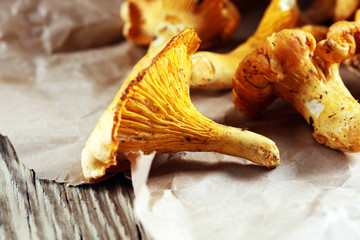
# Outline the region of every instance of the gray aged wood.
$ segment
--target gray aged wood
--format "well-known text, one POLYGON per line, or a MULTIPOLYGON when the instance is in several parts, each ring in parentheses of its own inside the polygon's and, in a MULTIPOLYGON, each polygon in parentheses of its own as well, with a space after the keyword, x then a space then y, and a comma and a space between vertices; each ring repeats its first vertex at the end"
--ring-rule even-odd
POLYGON ((0 239, 149 239, 142 227, 137 224, 133 212, 133 193, 131 182, 120 174, 106 181, 97 184, 77 187, 69 187, 62 184, 37 179, 34 172, 24 167, 18 160, 14 149, 9 140, 0 134, 0 209, 0 239))

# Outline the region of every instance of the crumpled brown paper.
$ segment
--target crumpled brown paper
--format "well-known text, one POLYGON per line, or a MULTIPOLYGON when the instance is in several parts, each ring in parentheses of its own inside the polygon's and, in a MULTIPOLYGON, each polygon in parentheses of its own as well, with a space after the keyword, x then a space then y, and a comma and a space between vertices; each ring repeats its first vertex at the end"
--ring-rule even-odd
MULTIPOLYGON (((132 156, 132 176, 135 195, 135 210, 138 217, 149 233, 156 239, 330 239, 359 239, 360 211, 360 155, 342 153, 321 146, 313 139, 305 121, 290 105, 279 99, 256 120, 248 120, 233 107, 230 91, 221 92, 196 90, 191 92, 191 99, 200 112, 217 122, 245 128, 264 135, 276 142, 281 154, 281 165, 273 170, 257 166, 246 160, 215 153, 192 153, 186 152, 153 156, 132 156)), ((80 160, 81 150, 86 140, 99 118, 134 65, 147 51, 124 41, 119 41, 122 23, 118 17, 119 1, 71 0, 66 1, 46 0, 5 0, 0 2, 0 133, 8 136, 14 146, 20 160, 29 168, 34 169, 38 177, 73 184, 84 182, 81 172, 80 160)), ((360 100, 360 83, 355 75, 345 71, 343 76, 355 97, 360 100)))
POLYGON ((75 0, 66 1, 46 0, 12 1, 14 0, 0 1, 0 109, 1 115, 0 132, 12 141, 21 162, 36 171, 38 177, 75 184, 83 181, 79 159, 81 150, 87 137, 92 130, 101 114, 112 99, 121 83, 136 62, 145 54, 145 50, 119 40, 123 23, 119 17, 120 0, 106 1, 107 2, 75 0), (107 43, 106 47, 96 47, 107 43))
MULTIPOLYGON (((257 166, 245 160, 239 165, 239 159, 221 154, 205 153, 179 153, 170 155, 164 154, 156 157, 150 170, 147 162, 140 158, 136 163, 138 172, 150 171, 147 183, 137 173, 133 174, 133 182, 138 182, 135 186, 135 210, 143 225, 150 230, 155 239, 330 239, 357 239, 360 235, 359 225, 360 221, 360 153, 352 154, 335 151, 320 145, 314 140, 304 119, 288 103, 278 100, 259 119, 248 121, 232 107, 224 111, 222 121, 230 125, 247 127, 274 140, 279 148, 281 155, 281 164, 276 169, 270 170, 257 166)), ((355 97, 360 97, 360 89, 357 77, 343 68, 342 74, 355 97)), ((201 109, 205 112, 211 112, 211 105, 201 109)))
POLYGON ((122 0, 98 1, 70 0, 70 1, 45 0, 2 0, 0 4, 1 8, 0 28, 1 30, 0 39, 15 48, 21 53, 28 53, 37 54, 76 50, 105 45, 120 39, 121 37, 122 22, 119 18, 119 7, 122 0))
MULTIPOLYGON (((330 239, 357 239, 360 235, 359 225, 360 221, 360 155, 342 153, 321 146, 313 139, 306 123, 298 113, 285 103, 279 101, 270 108, 261 119, 247 122, 231 110, 226 113, 224 119, 238 120, 239 124, 271 138, 276 142, 281 154, 281 165, 272 171, 246 162, 239 164, 238 159, 220 154, 202 153, 182 153, 158 156, 154 161, 147 182, 135 188, 135 210, 143 225, 150 230, 155 239, 330 239)), ((142 167, 137 167, 142 171, 149 168, 146 164, 142 167)), ((132 182, 141 182, 136 174, 132 182)))

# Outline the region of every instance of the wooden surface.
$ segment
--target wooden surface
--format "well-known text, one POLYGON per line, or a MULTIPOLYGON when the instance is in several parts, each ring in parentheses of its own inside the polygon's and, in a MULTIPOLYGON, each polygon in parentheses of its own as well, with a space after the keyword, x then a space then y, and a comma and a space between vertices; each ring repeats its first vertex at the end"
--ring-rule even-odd
POLYGON ((18 160, 15 152, 9 140, 0 134, 0 219, 0 239, 100 239, 150 239, 146 234, 141 226, 137 225, 133 210, 133 201, 134 197, 131 182, 120 174, 108 180, 98 184, 76 187, 70 187, 56 183, 37 179, 34 172, 24 167, 18 160))

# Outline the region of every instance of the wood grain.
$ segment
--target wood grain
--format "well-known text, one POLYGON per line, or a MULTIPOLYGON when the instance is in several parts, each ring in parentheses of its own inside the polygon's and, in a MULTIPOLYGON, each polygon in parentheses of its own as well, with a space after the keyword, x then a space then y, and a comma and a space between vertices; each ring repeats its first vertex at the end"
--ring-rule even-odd
POLYGON ((0 134, 0 209, 0 239, 150 239, 142 227, 138 225, 133 212, 133 201, 134 197, 131 182, 120 174, 106 181, 97 184, 75 187, 69 187, 65 185, 38 179, 33 171, 26 168, 19 162, 14 149, 8 138, 0 134))

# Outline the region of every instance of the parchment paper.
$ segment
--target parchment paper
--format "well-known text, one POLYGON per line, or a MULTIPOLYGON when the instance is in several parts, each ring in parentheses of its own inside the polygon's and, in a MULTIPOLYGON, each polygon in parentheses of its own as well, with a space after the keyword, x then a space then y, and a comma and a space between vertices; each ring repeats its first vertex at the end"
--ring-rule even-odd
MULTIPOLYGON (((281 165, 272 171, 246 162, 242 165, 238 163, 238 159, 220 154, 198 153, 182 153, 158 156, 153 163, 148 180, 136 192, 136 212, 144 226, 151 231, 155 239, 357 239, 360 235, 360 182, 359 154, 346 154, 323 147, 314 141, 304 120, 286 104, 278 102, 259 120, 252 122, 241 121, 241 117, 234 117, 233 110, 228 111, 225 118, 237 119, 250 129, 270 137, 276 142, 281 154, 281 165)), ((132 181, 139 182, 140 178, 132 181)), ((147 169, 146 164, 142 169, 147 169)))
MULTIPOLYGON (((247 128, 270 138, 276 142, 281 154, 281 165, 273 170, 257 166, 243 159, 212 153, 189 153, 165 154, 153 156, 132 156, 132 175, 135 194, 135 208, 137 216, 150 234, 157 239, 358 239, 360 235, 360 155, 342 153, 321 146, 313 139, 305 121, 290 105, 279 99, 257 119, 248 120, 233 107, 230 91, 198 91, 191 91, 192 100, 200 112, 219 123, 247 128)), ((136 62, 145 54, 146 50, 121 40, 121 22, 118 16, 119 1, 98 1, 70 0, 66 1, 48 0, 2 0, 0 7, 0 133, 9 137, 14 146, 20 161, 36 172, 37 177, 72 184, 78 184, 84 181, 81 173, 80 160, 81 149, 97 121, 136 62)), ((342 74, 355 98, 360 99, 360 83, 358 77, 345 70, 342 74)), ((238 44, 256 23, 252 22, 239 25, 245 27, 234 41, 238 44)))
POLYGON ((84 181, 79 160, 81 150, 98 119, 135 63, 146 53, 145 49, 139 48, 120 40, 122 35, 122 22, 119 17, 120 0, 98 1, 71 0, 67 1, 48 0, 18 1, 8 0, 0 2, 0 108, 1 115, 0 133, 8 136, 15 148, 19 158, 27 167, 34 169, 38 177, 74 184, 84 181))

